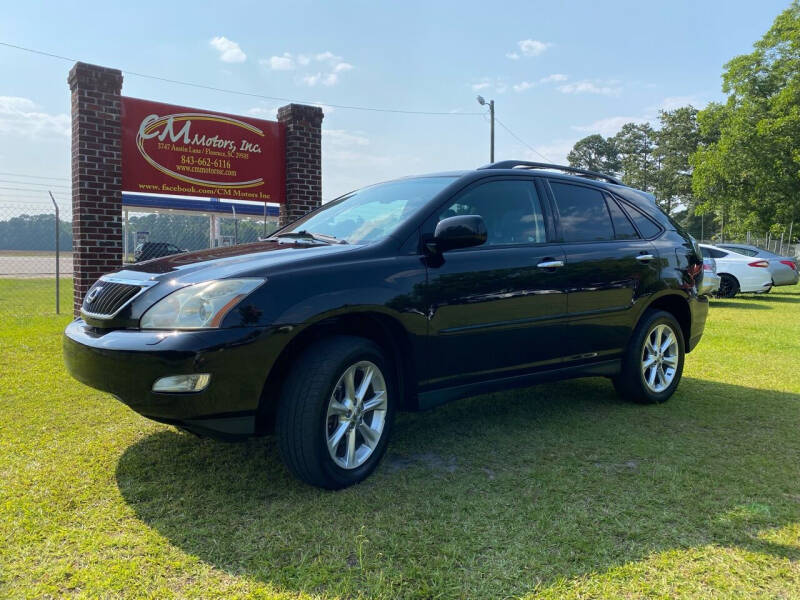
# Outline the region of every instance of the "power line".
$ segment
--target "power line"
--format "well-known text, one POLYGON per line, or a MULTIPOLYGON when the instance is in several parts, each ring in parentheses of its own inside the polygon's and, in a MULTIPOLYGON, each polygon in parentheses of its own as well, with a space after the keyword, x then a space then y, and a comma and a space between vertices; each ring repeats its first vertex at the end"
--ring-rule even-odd
MULTIPOLYGON (((422 115, 443 116, 471 116, 484 114, 479 112, 426 111, 386 108, 382 108, 303 101, 282 97, 278 97, 233 90, 202 84, 189 82, 131 71, 122 69, 122 74, 196 88, 254 98, 291 103, 299 103, 318 106, 327 106, 338 109, 357 110, 375 112, 422 115)), ((78 63, 78 59, 68 57, 4 42, 0 42, 1 46, 61 60, 78 63)))
POLYGON ((53 177, 32 175, 15 173, 5 172, 0 172, 0 175, 7 176, 27 178, 34 179, 55 180, 60 181, 69 181, 69 178, 59 177, 53 177))
MULTIPOLYGON (((29 182, 23 181, 17 181, 0 179, 0 183, 30 186, 41 186, 50 189, 62 189, 67 190, 71 189, 70 187, 62 184, 48 183, 29 182)), ((31 191, 35 191, 36 188, 31 188, 31 191)))
POLYGON ((495 119, 512 137, 525 146, 533 152, 544 159, 548 162, 552 163, 553 161, 537 150, 518 136, 508 127, 501 121, 495 116, 495 119))
POLYGON ((41 192, 42 194, 46 194, 48 190, 45 189, 39 190, 31 188, 4 187, 0 186, 0 190, 20 191, 25 192, 30 192, 34 193, 37 192, 41 192))

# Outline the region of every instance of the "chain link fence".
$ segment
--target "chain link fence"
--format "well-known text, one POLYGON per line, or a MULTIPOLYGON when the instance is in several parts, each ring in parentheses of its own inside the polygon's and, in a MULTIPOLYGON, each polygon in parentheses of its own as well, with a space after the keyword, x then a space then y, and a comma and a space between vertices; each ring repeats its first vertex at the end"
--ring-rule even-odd
POLYGON ((230 214, 221 213, 196 214, 177 211, 150 210, 141 208, 130 208, 123 211, 123 262, 128 264, 161 256, 210 248, 238 245, 257 241, 267 236, 277 229, 277 219, 258 216, 237 214, 232 210, 230 214))
POLYGON ((37 306, 45 305, 52 306, 52 312, 58 312, 62 307, 70 305, 69 300, 73 270, 72 249, 71 214, 64 214, 65 205, 69 212, 69 200, 58 200, 47 191, 37 192, 25 190, 24 198, 17 192, 14 197, 0 196, 0 305, 12 307, 37 306), (43 305, 42 298, 52 298, 43 305))
MULTIPOLYGON (((69 197, 59 198, 60 194, 27 190, 12 197, 0 195, 0 305, 16 309, 31 305, 52 307, 48 312, 68 311, 71 304, 71 280, 73 275, 71 201, 69 197)), ((277 220, 275 216, 241 214, 237 214, 235 205, 227 212, 193 212, 125 207, 122 214, 123 236, 123 265, 176 253, 255 242, 277 230, 277 220)))

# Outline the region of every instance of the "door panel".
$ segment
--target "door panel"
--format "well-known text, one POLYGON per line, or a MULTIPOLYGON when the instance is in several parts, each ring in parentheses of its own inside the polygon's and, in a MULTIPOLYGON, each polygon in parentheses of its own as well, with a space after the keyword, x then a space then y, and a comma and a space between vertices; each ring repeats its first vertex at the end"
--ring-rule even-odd
POLYGON ((614 199, 594 186, 561 181, 550 181, 550 191, 552 195, 559 234, 566 256, 565 274, 569 280, 567 299, 570 322, 570 342, 569 361, 594 360, 615 356, 625 347, 634 325, 633 307, 636 299, 646 289, 652 288, 659 277, 658 256, 653 244, 641 238, 633 224, 614 199))
POLYGON ((556 269, 540 269, 536 265, 544 261, 565 260, 559 244, 535 247, 505 248, 447 252, 441 265, 429 269, 428 281, 430 370, 428 384, 446 385, 509 375, 515 372, 559 363, 566 352, 564 344, 567 306, 563 271, 556 269))
POLYGON ((618 353, 626 345, 633 326, 633 308, 635 299, 658 279, 658 263, 656 250, 651 243, 645 240, 627 240, 587 244, 564 244, 567 266, 565 271, 569 278, 568 309, 571 320, 571 348, 569 353, 574 360, 608 357, 618 353), (636 258, 642 255, 653 255, 653 260, 642 262, 636 258))
POLYGON ((488 236, 487 243, 479 247, 448 252, 428 259, 428 282, 426 288, 426 301, 429 308, 429 365, 424 382, 433 387, 453 385, 489 378, 507 376, 520 371, 560 362, 564 353, 563 339, 567 307, 563 271, 558 268, 541 268, 536 265, 546 261, 565 261, 561 244, 548 242, 552 235, 550 221, 540 199, 540 192, 530 177, 499 177, 475 184, 441 207, 424 226, 423 236, 431 236, 439 219, 461 214, 478 214, 485 220, 488 236))

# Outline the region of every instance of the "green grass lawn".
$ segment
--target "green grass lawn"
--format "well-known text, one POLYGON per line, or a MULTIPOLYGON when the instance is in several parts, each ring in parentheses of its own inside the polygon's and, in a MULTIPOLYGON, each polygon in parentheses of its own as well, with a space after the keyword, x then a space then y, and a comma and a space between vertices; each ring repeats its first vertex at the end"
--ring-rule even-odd
POLYGON ((474 598, 541 597, 545 598, 800 597, 800 288, 713 302, 705 337, 687 360, 683 382, 670 402, 656 406, 634 406, 618 401, 608 380, 585 379, 466 399, 424 414, 401 415, 384 463, 366 483, 337 493, 320 491, 293 480, 280 463, 273 438, 232 445, 198 439, 140 417, 109 396, 83 386, 67 376, 61 362, 60 336, 70 316, 52 316, 52 281, 0 281, 0 597, 175 598, 287 597, 474 598), (26 298, 23 309, 10 298, 26 298))

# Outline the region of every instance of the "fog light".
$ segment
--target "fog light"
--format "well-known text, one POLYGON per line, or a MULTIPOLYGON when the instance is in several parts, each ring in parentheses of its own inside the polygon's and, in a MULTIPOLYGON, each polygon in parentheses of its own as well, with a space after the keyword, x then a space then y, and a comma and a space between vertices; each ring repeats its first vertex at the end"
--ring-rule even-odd
POLYGON ((155 392, 198 392, 204 390, 208 385, 210 381, 210 374, 189 374, 185 375, 179 375, 164 377, 157 380, 153 385, 152 390, 155 392))

